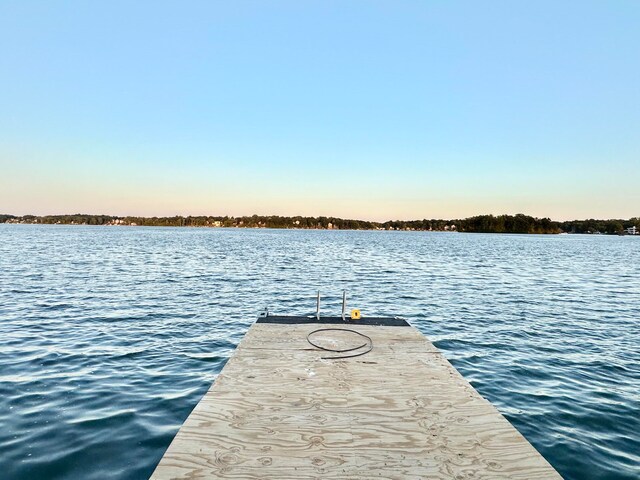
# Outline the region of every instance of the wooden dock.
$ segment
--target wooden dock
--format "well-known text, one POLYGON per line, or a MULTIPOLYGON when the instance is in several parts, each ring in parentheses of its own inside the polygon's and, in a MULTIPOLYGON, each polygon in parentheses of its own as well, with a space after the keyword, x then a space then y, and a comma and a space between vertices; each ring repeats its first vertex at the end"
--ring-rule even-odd
MULTIPOLYGON (((401 319, 366 319, 345 324, 340 318, 267 317, 260 319, 251 327, 214 383, 184 423, 153 474, 152 479, 371 479, 514 479, 529 480, 562 478, 509 422, 475 390, 422 334, 401 319), (352 328, 372 339, 373 349, 365 355, 344 359, 322 358, 339 355, 317 349, 308 343, 307 335, 317 328, 352 328)), ((326 331, 313 334, 313 342, 328 347, 348 348, 362 342, 351 332, 326 331)))

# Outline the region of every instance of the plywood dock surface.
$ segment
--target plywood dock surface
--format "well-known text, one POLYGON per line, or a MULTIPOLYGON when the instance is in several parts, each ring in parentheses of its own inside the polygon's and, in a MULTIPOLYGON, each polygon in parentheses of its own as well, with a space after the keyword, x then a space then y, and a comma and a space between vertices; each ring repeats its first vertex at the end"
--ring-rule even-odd
MULTIPOLYGON (((317 328, 341 326, 314 323, 298 325, 257 323, 252 326, 215 382, 184 423, 152 476, 153 479, 371 479, 561 479, 556 471, 488 401, 481 397, 430 342, 412 326, 343 325, 372 337, 374 349, 364 356, 340 360, 322 359, 332 354, 314 348, 307 341, 307 334, 317 328)), ((313 339, 326 345, 358 344, 358 340, 343 332, 321 332, 313 339)))

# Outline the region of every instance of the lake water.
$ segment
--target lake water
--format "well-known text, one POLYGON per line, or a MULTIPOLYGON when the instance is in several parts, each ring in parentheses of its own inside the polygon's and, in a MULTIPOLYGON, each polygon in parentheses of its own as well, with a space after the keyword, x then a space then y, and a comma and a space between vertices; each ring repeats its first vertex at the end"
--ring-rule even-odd
POLYGON ((324 293, 323 313, 339 314, 342 287, 349 291, 348 307, 360 307, 364 315, 398 315, 406 318, 430 338, 483 396, 490 400, 566 479, 640 479, 640 238, 592 236, 521 236, 408 232, 299 231, 0 225, 0 477, 10 479, 147 479, 185 418, 208 388, 251 323, 266 304, 274 314, 313 314, 317 288, 324 293))

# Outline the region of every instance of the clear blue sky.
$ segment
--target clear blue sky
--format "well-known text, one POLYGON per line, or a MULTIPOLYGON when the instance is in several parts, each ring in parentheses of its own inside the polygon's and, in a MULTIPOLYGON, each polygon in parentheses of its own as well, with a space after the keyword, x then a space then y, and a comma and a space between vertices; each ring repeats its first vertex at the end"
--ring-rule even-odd
POLYGON ((153 215, 226 214, 330 215, 373 219, 450 218, 485 213, 525 213, 557 219, 640 216, 640 1, 430 2, 377 1, 75 2, 0 1, 0 213, 99 213, 153 215))

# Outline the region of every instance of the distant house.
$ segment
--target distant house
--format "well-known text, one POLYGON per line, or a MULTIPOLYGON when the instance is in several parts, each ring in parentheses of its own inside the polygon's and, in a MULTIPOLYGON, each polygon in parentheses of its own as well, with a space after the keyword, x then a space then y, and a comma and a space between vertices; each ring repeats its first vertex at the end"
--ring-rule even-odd
POLYGON ((640 234, 637 229, 636 226, 633 226, 626 229, 625 232, 630 235, 636 235, 640 234))

